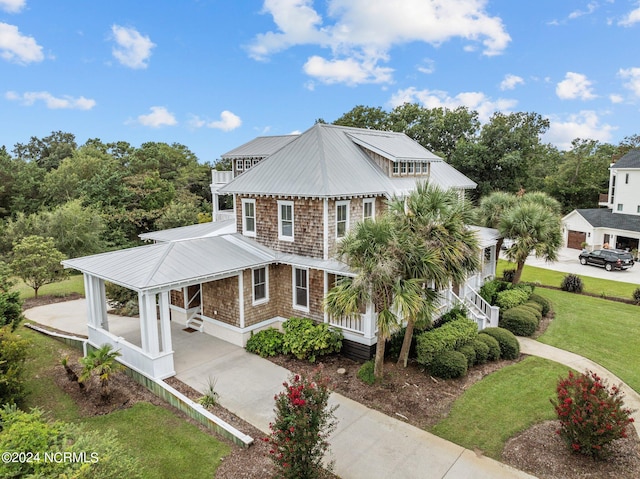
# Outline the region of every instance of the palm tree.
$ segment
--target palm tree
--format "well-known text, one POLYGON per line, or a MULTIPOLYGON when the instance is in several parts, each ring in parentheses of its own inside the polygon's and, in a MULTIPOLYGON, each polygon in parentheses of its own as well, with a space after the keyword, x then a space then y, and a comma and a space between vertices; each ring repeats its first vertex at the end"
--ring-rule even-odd
POLYGON ((555 261, 562 242, 560 208, 557 202, 543 193, 526 194, 518 200, 517 204, 505 213, 499 224, 499 230, 506 236, 514 239, 514 245, 506 252, 508 260, 516 262, 516 270, 512 283, 517 284, 520 280, 527 257, 535 251, 536 257, 542 257, 548 261, 555 261))
POLYGON ((377 340, 374 373, 375 379, 382 379, 384 363, 385 343, 399 323, 399 317, 415 316, 423 306, 422 281, 404 278, 398 259, 398 252, 401 242, 389 218, 384 216, 374 221, 367 221, 359 223, 343 238, 338 248, 338 257, 346 263, 357 275, 353 277, 342 277, 325 297, 324 305, 327 312, 335 316, 353 317, 359 315, 362 305, 373 304, 377 315, 377 340))
POLYGON ((398 362, 407 366, 414 328, 417 320, 431 320, 437 297, 436 291, 449 287, 451 283, 460 284, 465 280, 468 274, 476 271, 479 265, 478 240, 474 231, 467 226, 474 220, 474 213, 470 204, 460 198, 455 190, 445 190, 429 183, 419 183, 414 191, 405 198, 393 201, 390 206, 396 227, 403 239, 402 247, 398 249, 403 278, 421 280, 423 287, 423 304, 417 315, 405 315, 407 325, 398 362))
MULTIPOLYGON (((479 214, 482 226, 490 228, 498 229, 502 218, 506 211, 513 207, 517 200, 516 196, 506 192, 496 191, 487 196, 483 197, 480 202, 479 209, 479 214)), ((496 245, 496 251, 500 252, 504 238, 500 237, 496 245)), ((500 256, 496 253, 496 267, 500 256)))
POLYGON ((116 359, 121 356, 120 352, 113 349, 113 346, 109 344, 103 344, 100 348, 92 350, 85 357, 80 359, 80 362, 83 366, 83 370, 78 381, 82 383, 91 378, 94 373, 98 376, 101 386, 101 397, 108 398, 110 394, 109 386, 109 382, 113 375, 119 373, 123 366, 119 364, 116 359))

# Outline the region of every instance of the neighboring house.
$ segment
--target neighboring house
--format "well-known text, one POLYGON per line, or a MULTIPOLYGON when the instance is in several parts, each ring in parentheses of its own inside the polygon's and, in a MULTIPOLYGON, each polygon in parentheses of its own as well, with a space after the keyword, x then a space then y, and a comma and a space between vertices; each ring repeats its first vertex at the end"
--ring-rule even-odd
POLYGON ((599 203, 601 208, 573 210, 563 218, 563 233, 566 246, 570 248, 581 249, 584 245, 591 249, 598 249, 606 245, 613 248, 637 250, 640 239, 640 149, 633 149, 610 166, 610 177, 608 194, 601 195, 599 203))
MULTIPOLYGON (((357 319, 333 318, 323 311, 323 299, 340 275, 354 275, 345 264, 334 259, 340 241, 355 223, 368 219, 374 221, 385 209, 387 200, 405 195, 414 189, 417 181, 431 181, 442 187, 457 189, 462 200, 467 189, 475 188, 475 183, 404 134, 317 124, 300 135, 258 138, 224 155, 233 161, 233 172, 213 172, 212 191, 216 205, 218 195, 233 195, 234 211, 215 211, 214 218, 234 219, 140 235, 156 244, 63 261, 64 266, 83 272, 88 305, 89 340, 95 344, 112 343, 121 350, 124 362, 157 379, 174 375, 170 320, 243 346, 252 333, 271 326, 277 327, 290 316, 303 316, 341 328, 345 337, 343 353, 356 358, 370 358, 374 352, 376 340, 376 313, 372 304, 365 306, 357 319), (138 292, 140 307, 140 345, 130 344, 108 332, 104 281, 116 283, 138 292)), ((480 243, 481 269, 465 283, 441 292, 441 313, 459 302, 464 302, 480 328, 497 324, 497 308, 489 306, 475 291, 495 273, 497 230, 475 227, 480 243)))

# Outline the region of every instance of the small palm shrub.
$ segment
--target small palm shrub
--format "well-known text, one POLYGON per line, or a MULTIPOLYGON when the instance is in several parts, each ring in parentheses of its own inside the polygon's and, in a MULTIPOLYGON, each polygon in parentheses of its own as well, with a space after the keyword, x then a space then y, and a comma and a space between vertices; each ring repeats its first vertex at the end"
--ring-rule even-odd
POLYGON ((516 269, 504 269, 503 272, 503 277, 502 279, 507 282, 511 283, 515 277, 516 269))
POLYGON ((500 327, 508 330, 517 336, 531 336, 536 330, 538 325, 538 321, 531 310, 522 306, 518 306, 518 307, 507 310, 503 312, 499 322, 500 327))
MULTIPOLYGON (((489 358, 489 346, 483 341, 478 337, 469 344, 473 347, 475 354, 476 360, 476 364, 483 364, 487 362, 489 358)), ((497 348, 499 353, 499 346, 496 344, 497 348)))
POLYGON ((567 274, 563 279, 561 285, 561 289, 564 291, 576 293, 582 293, 583 289, 583 282, 581 278, 577 275, 573 274, 567 274))
POLYGON ((215 389, 217 383, 217 379, 213 377, 209 377, 205 388, 205 392, 203 396, 199 399, 199 403, 204 407, 207 408, 215 406, 218 402, 219 397, 219 393, 215 389))
POLYGON ((517 339, 513 333, 501 327, 491 327, 483 329, 482 333, 492 336, 498 342, 500 349, 500 358, 509 360, 518 359, 520 352, 520 348, 517 339))
POLYGON ((477 340, 482 342, 487 345, 488 349, 487 360, 490 361, 495 361, 499 359, 501 354, 500 345, 498 341, 492 336, 485 334, 482 332, 477 336, 477 340))
POLYGON ((615 386, 609 388, 605 381, 595 373, 590 371, 577 375, 570 371, 568 377, 559 379, 556 390, 557 400, 551 400, 561 425, 557 432, 568 446, 569 450, 595 458, 606 457, 611 451, 614 441, 627 436, 626 431, 627 426, 633 422, 630 409, 623 407, 622 392, 615 386))
POLYGON ((497 294, 495 304, 504 310, 516 307, 528 301, 530 294, 530 292, 523 288, 515 288, 511 289, 505 290, 497 294))
POLYGON ((444 351, 433 360, 429 367, 429 371, 433 376, 445 379, 449 379, 458 378, 466 375, 468 368, 468 361, 464 354, 458 351, 444 351))
POLYGON ((373 385, 376 380, 374 373, 374 362, 375 361, 371 360, 364 363, 359 369, 357 373, 357 377, 365 383, 369 385, 373 385))
POLYGON ((529 299, 530 302, 534 302, 540 305, 542 309, 541 310, 543 317, 547 316, 551 310, 552 306, 551 302, 546 298, 534 292, 529 299))
POLYGON ((270 457, 273 461, 277 471, 277 477, 288 479, 306 478, 311 479, 323 477, 323 458, 329 447, 328 438, 335 429, 337 423, 334 412, 337 406, 329 406, 328 402, 330 393, 329 379, 316 372, 312 378, 293 374, 288 381, 283 383, 284 390, 275 396, 275 419, 270 425, 271 435, 264 440, 270 444, 270 457))
POLYGON ((633 293, 632 295, 634 302, 636 305, 640 305, 640 288, 636 288, 633 293))
POLYGON ((252 335, 248 340, 246 346, 247 351, 257 354, 262 357, 272 357, 283 353, 283 333, 274 328, 268 328, 268 329, 260 331, 252 335))

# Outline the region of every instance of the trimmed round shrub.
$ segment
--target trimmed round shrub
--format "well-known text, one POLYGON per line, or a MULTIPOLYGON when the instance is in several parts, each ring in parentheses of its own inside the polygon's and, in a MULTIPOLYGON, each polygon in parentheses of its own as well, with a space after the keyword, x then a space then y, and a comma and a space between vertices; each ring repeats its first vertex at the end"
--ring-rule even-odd
POLYGON ((433 360, 429 368, 431 374, 437 377, 445 379, 459 378, 466 375, 468 368, 467 363, 467 359, 464 354, 458 351, 453 351, 449 350, 441 353, 433 360))
MULTIPOLYGON (((487 362, 489 355, 489 346, 478 337, 471 342, 469 346, 473 347, 476 357, 476 364, 483 364, 487 362)), ((497 348, 499 354, 499 345, 495 344, 497 348)))
POLYGON ((497 294, 507 288, 510 284, 498 279, 494 279, 483 284, 479 291, 480 296, 481 296, 489 303, 493 305, 495 302, 497 294))
POLYGON ((517 309, 521 309, 526 310, 532 313, 536 319, 536 324, 540 324, 539 323, 542 318, 542 314, 536 303, 526 303, 516 308, 517 309))
POLYGON ((542 309, 541 310, 543 317, 547 316, 547 315, 551 310, 552 303, 546 298, 536 293, 535 293, 530 296, 529 301, 534 302, 540 305, 542 309))
POLYGON ((466 357, 467 361, 467 367, 469 368, 476 364, 476 359, 477 361, 475 350, 471 344, 466 344, 458 349, 459 353, 460 352, 466 357))
POLYGON ((503 312, 502 317, 499 322, 500 327, 508 330, 518 336, 531 336, 536 331, 538 324, 538 319, 534 316, 533 311, 523 306, 520 306, 503 312))
POLYGON ((448 323, 462 319, 467 319, 467 315, 465 307, 461 305, 457 305, 441 316, 433 322, 433 327, 438 328, 448 323))
POLYGON ((501 292, 497 294, 496 301, 496 305, 505 310, 521 305, 528 301, 530 294, 527 290, 520 288, 513 288, 501 292))
POLYGON ((636 288, 632 294, 632 297, 636 305, 640 305, 640 288, 636 288))
POLYGON ((517 359, 519 355, 520 351, 518 340, 513 333, 501 327, 491 327, 483 329, 482 333, 489 335, 496 339, 500 347, 500 358, 509 360, 517 359))
POLYGON ((373 385, 376 379, 374 373, 374 362, 375 361, 371 360, 364 363, 359 369, 357 373, 357 376, 360 380, 369 385, 373 385))
POLYGON ((563 279, 561 285, 561 289, 564 291, 576 293, 582 293, 583 289, 583 282, 581 278, 577 275, 573 274, 567 274, 563 279))
POLYGON ((488 349, 488 353, 487 358, 488 361, 495 361, 499 359, 501 354, 500 346, 497 340, 493 337, 487 334, 483 334, 482 331, 477 337, 477 339, 487 345, 488 349))
POLYGON ((542 305, 530 299, 528 302, 524 303, 523 307, 524 306, 526 306, 532 308, 536 310, 542 314, 542 309, 543 309, 542 305))
POLYGON ((252 335, 248 340, 246 346, 246 350, 264 357, 275 356, 283 353, 283 333, 274 328, 268 328, 268 329, 260 331, 252 335))

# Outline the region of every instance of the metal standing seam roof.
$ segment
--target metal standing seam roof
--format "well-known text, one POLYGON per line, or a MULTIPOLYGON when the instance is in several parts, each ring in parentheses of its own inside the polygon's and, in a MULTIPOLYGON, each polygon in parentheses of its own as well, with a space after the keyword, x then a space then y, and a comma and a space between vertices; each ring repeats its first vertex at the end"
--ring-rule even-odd
POLYGON ((640 149, 632 149, 611 166, 611 169, 633 169, 640 168, 640 149))
POLYGON ((498 240, 501 236, 497 229, 471 225, 470 224, 469 228, 476 231, 479 242, 479 248, 486 248, 496 244, 498 240))
POLYGON ((180 285, 213 279, 245 269, 273 263, 276 256, 267 249, 256 245, 236 234, 193 239, 148 245, 79 258, 65 260, 61 263, 67 268, 72 268, 137 291, 149 291, 166 289, 180 285))
POLYGON ((236 228, 236 223, 234 219, 215 222, 210 222, 175 228, 141 234, 139 236, 141 239, 159 242, 164 242, 221 235, 235 232, 236 228))
POLYGON ((425 148, 415 141, 410 139, 406 134, 402 133, 370 130, 365 130, 367 133, 348 133, 354 142, 395 162, 408 160, 421 161, 441 162, 444 160, 425 148))
POLYGON ((229 159, 248 157, 259 157, 263 158, 272 154, 299 136, 298 134, 291 134, 293 135, 269 136, 258 137, 222 155, 221 158, 231 158, 229 159))
MULTIPOLYGON (((399 193, 394 183, 399 179, 389 177, 354 141, 354 135, 358 136, 360 143, 369 140, 368 148, 375 148, 378 152, 395 146, 398 155, 417 157, 419 151, 423 152, 425 161, 432 161, 435 156, 402 133, 376 131, 322 124, 317 124, 298 137, 220 189, 220 193, 238 193, 242 194, 330 198, 384 195, 390 197, 399 193)), ((447 179, 450 187, 463 188, 474 183, 451 167, 443 171, 442 176, 447 179)), ((432 167, 445 163, 441 160, 432 163, 432 167)), ((410 178, 414 186, 419 177, 410 178)))

